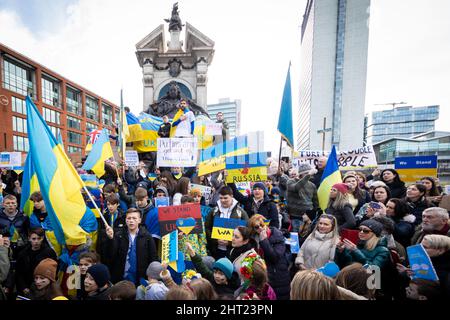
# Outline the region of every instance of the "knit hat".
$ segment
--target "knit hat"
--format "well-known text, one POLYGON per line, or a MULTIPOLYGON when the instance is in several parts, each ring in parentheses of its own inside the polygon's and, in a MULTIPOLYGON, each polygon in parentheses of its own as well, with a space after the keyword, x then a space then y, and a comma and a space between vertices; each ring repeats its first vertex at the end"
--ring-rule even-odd
POLYGON ((382 224, 379 222, 372 219, 369 219, 364 221, 359 225, 361 226, 365 226, 368 228, 378 237, 380 236, 383 229, 383 224, 382 224))
POLYGON ((265 187, 264 183, 260 182, 256 182, 253 186, 252 189, 253 191, 256 187, 257 188, 264 190, 264 192, 266 191, 266 187, 265 187))
POLYGON ((161 263, 157 261, 152 261, 154 262, 150 263, 146 271, 146 274, 149 278, 157 280, 161 280, 160 274, 163 268, 162 267, 161 263))
POLYGON ((342 193, 346 193, 349 192, 349 188, 346 184, 342 183, 337 183, 333 185, 332 188, 334 188, 340 192, 342 193))
POLYGON ((221 258, 214 263, 213 268, 213 269, 217 269, 223 272, 227 278, 227 279, 231 279, 233 273, 234 267, 231 261, 227 258, 221 258))
POLYGON ((166 293, 170 290, 162 283, 154 283, 149 286, 146 291, 145 296, 145 300, 165 300, 166 293))
POLYGON ((208 267, 208 269, 212 270, 213 268, 214 262, 215 264, 215 259, 211 256, 203 256, 202 259, 204 265, 208 267))
POLYGON ((87 273, 89 273, 92 277, 96 283, 99 288, 101 288, 105 286, 110 280, 110 273, 107 266, 103 264, 95 264, 88 268, 87 273))
POLYGON ((312 169, 311 165, 307 163, 300 163, 299 167, 298 168, 298 174, 300 175, 304 174, 308 172, 312 169))
POLYGON ((41 260, 40 262, 36 267, 34 271, 34 276, 38 275, 46 278, 53 282, 57 281, 56 280, 57 267, 57 263, 55 260, 48 258, 41 260))

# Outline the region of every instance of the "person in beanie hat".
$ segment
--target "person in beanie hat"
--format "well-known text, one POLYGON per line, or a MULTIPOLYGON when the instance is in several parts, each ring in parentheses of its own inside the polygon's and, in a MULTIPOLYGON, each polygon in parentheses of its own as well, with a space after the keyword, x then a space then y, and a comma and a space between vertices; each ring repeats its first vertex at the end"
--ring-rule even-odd
POLYGON ((111 287, 110 278, 111 278, 109 270, 107 266, 103 264, 95 264, 90 267, 87 271, 86 277, 84 283, 87 294, 86 300, 109 300, 109 293, 108 291, 111 287))
POLYGON ((343 183, 337 183, 332 186, 330 193, 328 205, 324 213, 334 216, 336 218, 339 232, 343 229, 352 229, 356 228, 356 220, 353 211, 352 207, 348 200, 348 193, 349 189, 347 185, 343 183))
POLYGON ((32 300, 51 300, 57 297, 62 296, 62 292, 59 286, 56 282, 57 267, 57 263, 54 259, 46 258, 41 261, 36 267, 34 271, 34 283, 31 285, 29 297, 32 300))
POLYGON ((220 296, 233 296, 234 292, 240 286, 240 282, 238 276, 236 272, 234 272, 234 267, 231 261, 227 258, 221 258, 214 262, 212 268, 208 268, 205 264, 203 260, 194 250, 192 246, 188 241, 185 245, 187 252, 190 256, 195 268, 202 276, 204 278, 211 282, 216 292, 220 296))
MULTIPOLYGON (((266 186, 263 182, 256 182, 252 187, 252 194, 248 196, 245 196, 241 193, 239 191, 234 183, 229 183, 228 186, 230 186, 233 191, 233 195, 236 200, 243 206, 245 211, 248 215, 250 217, 255 214, 262 214, 265 218, 270 220, 270 226, 274 227, 279 228, 280 226, 277 207, 271 200, 269 197, 266 186)), ((226 170, 223 174, 227 175, 226 170)))
POLYGON ((160 297, 155 291, 161 291, 161 285, 165 287, 164 295, 169 289, 163 283, 160 275, 163 270, 162 264, 158 261, 152 261, 149 265, 146 271, 147 280, 141 279, 141 285, 138 286, 136 294, 136 300, 164 300, 162 299, 157 299, 156 296, 160 297), (149 296, 148 293, 153 286, 157 286, 152 290, 153 293, 149 296), (149 297, 154 297, 150 299, 149 297))

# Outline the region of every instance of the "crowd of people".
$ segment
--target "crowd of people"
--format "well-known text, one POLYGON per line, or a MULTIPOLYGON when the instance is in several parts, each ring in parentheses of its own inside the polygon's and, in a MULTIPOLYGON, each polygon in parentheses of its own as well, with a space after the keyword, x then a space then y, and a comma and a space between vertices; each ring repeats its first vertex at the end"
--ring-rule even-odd
MULTIPOLYGON (((251 183, 249 190, 241 190, 233 183, 226 183, 227 170, 198 177, 196 168, 160 168, 144 158, 136 169, 123 163, 106 162, 103 187, 91 191, 107 225, 98 217, 98 230, 88 243, 68 248, 69 258, 57 254, 51 238, 52 220, 47 213, 44 199, 38 190, 29 197, 35 207, 29 217, 19 210, 22 176, 11 170, 1 169, 2 199, 0 207, 0 299, 49 300, 53 299, 96 300, 313 300, 318 299, 333 300, 429 300, 450 298, 450 236, 449 211, 438 206, 444 195, 435 178, 425 177, 416 183, 407 186, 394 169, 376 170, 368 176, 352 171, 343 174, 342 182, 332 185, 327 208, 320 210, 317 192, 327 160, 322 156, 315 167, 303 162, 297 169, 289 163, 268 159, 268 167, 277 169, 264 181, 251 183), (199 234, 179 234, 178 249, 184 256, 186 270, 180 273, 161 261, 161 236, 156 203, 159 198, 168 198, 171 206, 195 202, 201 207, 203 232, 199 234), (421 243, 431 259, 439 281, 416 278, 409 264, 406 247, 421 243), (245 224, 234 229, 231 242, 212 238, 213 223, 216 217, 243 220, 245 224), (375 265, 380 271, 380 286, 370 286, 371 269, 375 265), (299 252, 293 252, 291 244, 286 241, 293 232, 298 234, 299 252), (208 199, 196 185, 209 186, 212 192, 208 199)), ((86 173, 77 165, 79 173, 86 173)))

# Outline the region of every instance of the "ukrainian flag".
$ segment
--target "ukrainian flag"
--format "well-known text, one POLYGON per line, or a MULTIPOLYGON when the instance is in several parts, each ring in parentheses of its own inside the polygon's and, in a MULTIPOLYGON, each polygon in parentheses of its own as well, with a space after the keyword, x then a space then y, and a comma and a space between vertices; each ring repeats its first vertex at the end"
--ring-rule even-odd
POLYGON ((294 147, 293 131, 292 116, 292 96, 291 92, 290 69, 290 64, 289 64, 283 95, 280 111, 278 125, 278 130, 282 136, 282 137, 288 144, 293 150, 294 147))
MULTIPOLYGON (((178 109, 177 113, 174 116, 171 122, 172 123, 178 121, 181 116, 184 115, 184 110, 182 109, 178 109)), ((171 138, 175 136, 176 130, 177 127, 172 126, 170 132, 170 136, 171 138)))
POLYGON ((194 134, 197 138, 198 144, 198 149, 201 150, 207 149, 213 145, 213 141, 214 137, 210 135, 206 135, 205 133, 206 129, 206 124, 212 121, 203 115, 200 115, 196 117, 195 123, 194 134))
POLYGON ((40 190, 37 176, 34 167, 31 157, 31 152, 29 152, 26 159, 23 176, 22 183, 22 193, 21 197, 20 210, 24 212, 28 217, 32 214, 34 207, 34 203, 30 199, 31 194, 35 192, 40 190))
POLYGON ((98 178, 102 177, 105 173, 104 164, 105 160, 109 159, 109 158, 113 157, 113 153, 109 139, 109 135, 105 129, 103 129, 99 137, 93 146, 91 151, 88 156, 82 168, 85 170, 91 170, 95 173, 98 178))
POLYGON ((327 163, 322 176, 321 182, 318 189, 318 194, 319 206, 324 212, 328 205, 330 191, 332 186, 336 183, 342 182, 341 172, 340 174, 335 145, 333 147, 330 155, 329 155, 327 163))
POLYGON ((267 181, 267 165, 266 167, 267 153, 265 152, 260 152, 258 153, 254 153, 229 157, 226 157, 226 169, 228 173, 226 180, 227 183, 232 183, 254 181, 252 182, 261 181, 267 181))
POLYGON ((64 151, 61 145, 56 139, 40 114, 30 97, 26 97, 27 116, 27 124, 31 158, 34 166, 46 207, 55 236, 59 244, 64 245, 73 245, 75 246, 86 243, 88 234, 97 230, 97 221, 92 211, 87 208, 80 191, 83 185, 81 180, 64 151))
MULTIPOLYGON (((162 118, 157 117, 149 114, 142 113, 139 117, 138 122, 139 120, 142 132, 142 137, 141 141, 137 141, 133 144, 135 150, 141 153, 146 152, 157 151, 157 147, 158 131, 160 126, 163 122, 162 118)), ((132 131, 129 124, 130 135, 132 131)))
POLYGON ((124 127, 127 126, 129 135, 126 140, 127 142, 131 142, 140 141, 144 139, 143 129, 141 126, 140 119, 130 112, 126 114, 126 120, 124 123, 124 127))

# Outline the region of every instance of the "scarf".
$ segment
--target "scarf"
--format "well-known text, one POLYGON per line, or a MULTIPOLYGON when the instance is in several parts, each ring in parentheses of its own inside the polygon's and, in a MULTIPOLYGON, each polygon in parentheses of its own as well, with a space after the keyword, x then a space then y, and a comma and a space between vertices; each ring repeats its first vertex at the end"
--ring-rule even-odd
POLYGON ((263 197, 262 199, 258 201, 254 198, 253 197, 252 207, 252 211, 254 214, 258 214, 259 208, 262 203, 263 203, 264 199, 263 197))
POLYGON ((230 261, 232 262, 237 258, 243 253, 251 249, 252 249, 252 245, 249 243, 246 244, 241 246, 242 247, 237 247, 233 248, 230 252, 230 261))
POLYGON ((136 283, 137 275, 137 257, 136 246, 136 242, 138 235, 137 233, 136 236, 132 242, 132 239, 130 234, 129 236, 129 240, 131 243, 127 256, 127 259, 125 269, 125 274, 124 279, 136 283))

